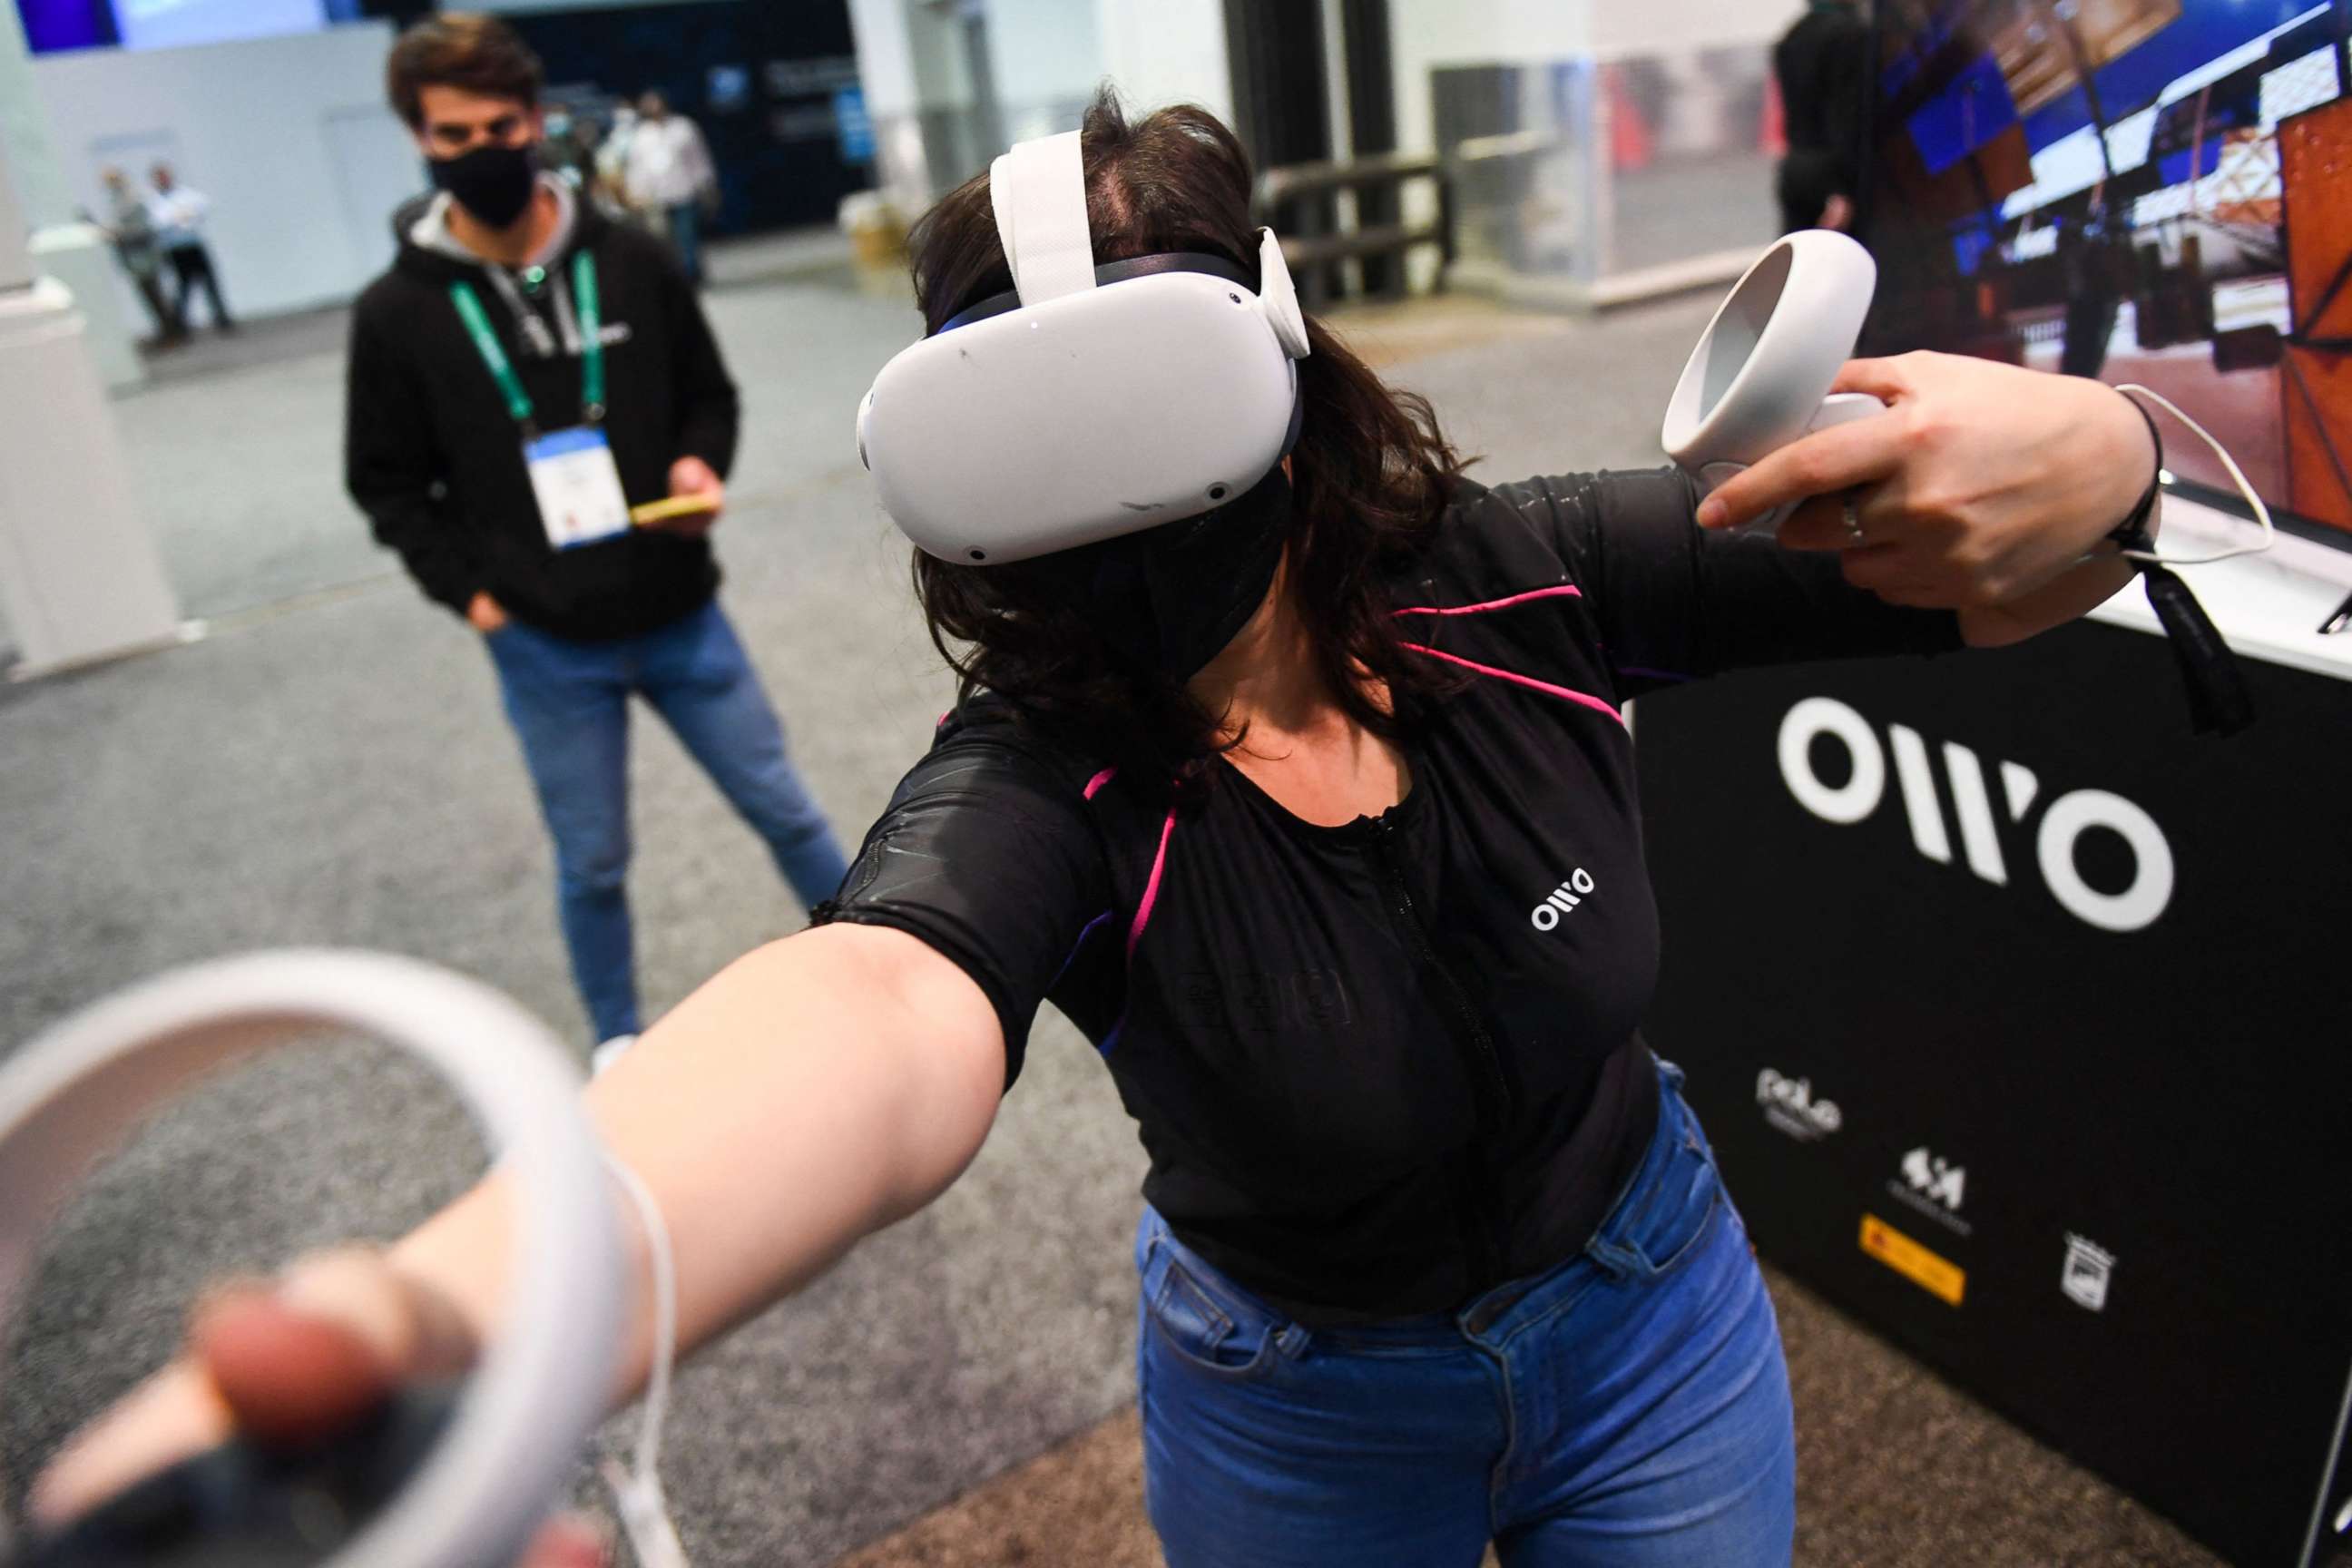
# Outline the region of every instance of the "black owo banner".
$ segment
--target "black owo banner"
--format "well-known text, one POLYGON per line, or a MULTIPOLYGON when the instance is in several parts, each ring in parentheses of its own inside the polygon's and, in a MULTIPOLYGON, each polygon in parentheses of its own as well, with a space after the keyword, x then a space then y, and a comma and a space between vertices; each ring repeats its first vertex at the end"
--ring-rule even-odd
POLYGON ((1651 1040, 1690 1070, 1688 1089, 1763 1254, 2063 1451, 2098 1470, 2239 1563, 2300 1567, 2326 1556, 2352 1516, 2352 1468, 2338 1471, 2352 1379, 2352 683, 2247 660, 2262 718, 2234 741, 2192 739, 2170 651, 2154 636, 2084 623, 2003 652, 1748 673, 1642 700, 1636 720, 1648 846, 1666 951, 1651 1040))

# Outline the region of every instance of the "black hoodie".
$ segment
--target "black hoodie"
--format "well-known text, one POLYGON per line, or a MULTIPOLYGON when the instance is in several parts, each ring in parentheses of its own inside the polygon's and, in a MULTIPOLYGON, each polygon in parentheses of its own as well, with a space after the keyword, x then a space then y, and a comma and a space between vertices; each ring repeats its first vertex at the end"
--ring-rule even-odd
MULTIPOLYGON (((593 641, 660 627, 702 605, 717 588, 719 573, 707 541, 649 529, 558 552, 546 542, 522 451, 524 437, 466 329, 449 291, 454 280, 470 280, 548 430, 578 423, 582 403, 582 363, 544 298, 552 355, 534 353, 483 265, 417 243, 413 229, 429 205, 419 201, 394 216, 401 249, 393 268, 362 293, 354 310, 348 380, 345 482, 382 542, 396 551, 427 595, 462 614, 476 592, 487 592, 518 620, 559 636, 593 641)), ((682 456, 700 457, 723 477, 735 455, 739 399, 696 296, 667 246, 647 233, 610 223, 583 201, 549 276, 568 280, 577 250, 593 251, 599 280, 608 383, 605 429, 632 505, 667 496, 669 467, 682 456)))

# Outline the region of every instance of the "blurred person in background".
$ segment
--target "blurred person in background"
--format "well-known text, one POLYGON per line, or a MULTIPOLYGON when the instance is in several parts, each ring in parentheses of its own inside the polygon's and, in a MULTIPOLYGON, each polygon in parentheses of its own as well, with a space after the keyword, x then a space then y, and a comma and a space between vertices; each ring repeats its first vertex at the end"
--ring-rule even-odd
POLYGON ((662 92, 648 89, 639 100, 639 117, 625 154, 625 184, 630 204, 656 220, 676 247, 688 278, 699 286, 702 280, 700 226, 706 212, 715 209, 718 189, 716 172, 701 132, 690 119, 672 113, 662 92))
POLYGON ((560 107, 550 110, 545 118, 545 136, 541 153, 542 166, 564 179, 576 193, 589 191, 597 177, 596 126, 593 121, 574 114, 571 110, 560 107))
POLYGON ((131 279, 155 322, 157 342, 168 345, 185 340, 186 331, 179 312, 162 284, 163 251, 146 205, 121 168, 107 167, 101 174, 108 199, 108 211, 98 226, 105 230, 120 264, 131 279))
POLYGON ((1812 0, 1806 12, 1775 47, 1774 66, 1784 108, 1788 151, 1778 170, 1777 188, 1783 232, 1819 227, 1850 232, 1853 226, 1871 87, 1871 29, 1860 0, 1812 0))
POLYGON ((2058 257, 2064 283, 2066 302, 2059 373, 2097 380, 2103 371, 2119 320, 2121 300, 2132 284, 2137 260, 2131 226, 2110 209, 2105 195, 2105 181, 2099 181, 2080 200, 2081 212, 2062 214, 2057 220, 2058 257))
POLYGON ((159 162, 152 171, 152 190, 145 205, 156 239, 173 271, 178 286, 173 309, 184 331, 190 321, 189 305, 197 286, 205 289, 217 331, 233 333, 236 327, 226 303, 212 258, 202 233, 209 215, 210 202, 202 193, 180 184, 171 165, 159 162))
POLYGON ((657 226, 646 225, 643 216, 629 205, 626 188, 626 169, 628 154, 639 124, 635 106, 624 101, 614 110, 612 121, 596 148, 597 196, 610 216, 647 226, 650 232, 663 232, 657 226))
POLYGON ((629 700, 646 698, 758 833, 804 906, 832 896, 846 869, 840 845, 790 762, 781 725, 715 594, 719 578, 708 539, 739 437, 739 399, 699 304, 667 246, 631 227, 612 224, 558 176, 539 171, 541 63, 511 28, 489 17, 443 14, 404 33, 389 58, 388 94, 425 154, 438 195, 401 210, 398 258, 357 302, 349 362, 347 488, 427 595, 482 633, 554 842, 562 928, 604 1063, 626 1047, 640 1028, 625 876, 630 851, 626 773, 629 700), (629 507, 672 495, 705 498, 711 510, 656 525, 632 525, 629 507))

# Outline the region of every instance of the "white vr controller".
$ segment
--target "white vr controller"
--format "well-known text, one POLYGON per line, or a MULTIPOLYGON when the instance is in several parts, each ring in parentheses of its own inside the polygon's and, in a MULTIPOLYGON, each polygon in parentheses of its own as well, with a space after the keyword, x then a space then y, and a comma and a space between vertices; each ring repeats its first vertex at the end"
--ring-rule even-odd
MULTIPOLYGON (((570 1479, 582 1445, 605 1412, 628 1293, 622 1236, 598 1142, 577 1106, 581 1075, 543 1024, 489 987, 420 963, 378 955, 316 951, 265 954, 182 970, 97 1005, 29 1043, 0 1070, 0 1331, 30 1275, 39 1236, 82 1172, 194 1079, 320 1028, 354 1030, 401 1047, 434 1068, 462 1097, 514 1184, 519 1242, 499 1328, 447 1419, 391 1472, 372 1463, 383 1506, 324 1548, 300 1552, 299 1542, 221 1540, 220 1509, 184 1526, 206 1540, 159 1541, 155 1520, 142 1520, 139 1550, 30 1542, 33 1562, 320 1563, 335 1568, 497 1568, 513 1561, 570 1479)), ((268 1484, 276 1472, 235 1444, 182 1469, 202 1476, 198 1501, 268 1484)), ((160 1509, 166 1495, 151 1491, 143 1506, 160 1509)))
MULTIPOLYGON (((1717 312, 1685 367, 1669 404, 1661 438, 1667 455, 1708 490, 1805 435, 1885 412, 1886 405, 1872 395, 1831 393, 1840 369, 1851 358, 1874 299, 1877 272, 1870 253, 1850 237, 1832 231, 1807 229, 1780 239, 1744 275, 1717 312)), ((1795 508, 1784 505, 1746 524, 1748 531, 1775 532, 1795 508)))

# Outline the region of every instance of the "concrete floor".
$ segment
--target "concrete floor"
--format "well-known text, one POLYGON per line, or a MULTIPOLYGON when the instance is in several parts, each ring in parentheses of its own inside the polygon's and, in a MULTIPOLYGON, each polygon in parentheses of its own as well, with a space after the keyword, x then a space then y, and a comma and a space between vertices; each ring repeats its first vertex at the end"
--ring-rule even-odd
MULTIPOLYGON (((324 319, 284 327, 283 353, 173 377, 119 405, 131 463, 186 604, 215 635, 176 651, 0 692, 0 1043, 165 965, 278 943, 350 942, 417 954, 491 979, 575 1037, 584 1031, 553 926, 548 847, 472 634, 417 600, 339 493, 340 325, 324 319)), ((986 1152, 941 1204, 869 1243, 823 1282, 701 1358, 683 1377, 664 1468, 697 1562, 787 1568, 832 1563, 1150 1562, 1133 1482, 1129 1232, 1141 1160, 1093 1053, 1050 1014, 986 1152)), ((0 1371, 0 1473, 12 1497, 57 1439, 163 1352, 192 1290, 336 1237, 395 1234, 472 1177, 481 1154, 447 1098, 381 1053, 331 1041, 233 1077, 184 1103, 93 1181, 51 1238, 26 1321, 0 1371)), ((772 687, 816 794, 854 840, 922 746, 948 693, 906 591, 905 552, 876 509, 850 444, 851 413, 877 366, 916 331, 905 303, 830 274, 721 287, 711 309, 747 397, 749 433, 722 542, 729 605, 772 687)), ((1806 1451, 1801 1560, 1810 1563, 2209 1563, 2170 1527, 2007 1426, 1786 1282, 1778 1282, 1806 1451)), ((1497 475, 1655 460, 1654 418, 1707 305, 1687 300, 1595 324, 1511 316, 1454 301, 1364 315, 1354 325, 1396 380, 1431 394, 1457 437, 1497 475)), ((666 734, 651 725, 635 754, 641 980, 656 1012, 734 955, 802 921, 748 836, 666 734)))

